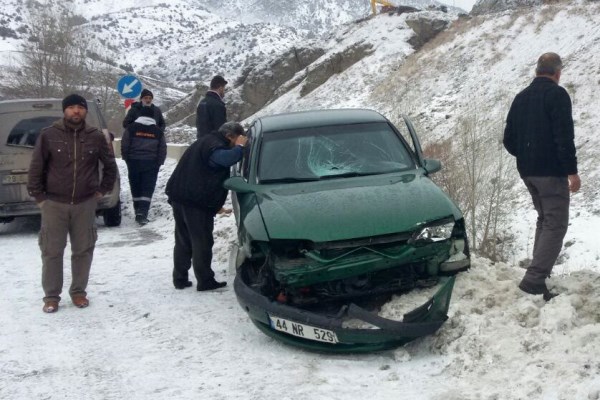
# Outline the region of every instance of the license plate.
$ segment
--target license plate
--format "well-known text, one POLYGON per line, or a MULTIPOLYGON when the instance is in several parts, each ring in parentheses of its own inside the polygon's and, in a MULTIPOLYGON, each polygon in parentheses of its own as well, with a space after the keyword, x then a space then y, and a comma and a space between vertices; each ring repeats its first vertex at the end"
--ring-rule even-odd
POLYGON ((6 175, 2 177, 2 184, 26 184, 28 181, 28 175, 26 174, 21 174, 17 175, 6 175))
POLYGON ((332 331, 295 322, 274 316, 269 315, 270 323, 272 328, 278 331, 284 332, 294 336, 310 340, 331 343, 339 343, 336 334, 332 331))

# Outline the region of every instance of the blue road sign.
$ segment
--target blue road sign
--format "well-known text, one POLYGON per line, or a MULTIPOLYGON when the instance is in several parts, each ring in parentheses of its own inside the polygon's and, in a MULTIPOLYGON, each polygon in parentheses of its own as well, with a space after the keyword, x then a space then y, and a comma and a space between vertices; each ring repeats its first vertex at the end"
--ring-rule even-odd
POLYGON ((142 84, 140 80, 136 76, 130 75, 126 75, 121 77, 118 81, 117 85, 117 89, 120 95, 125 98, 137 98, 141 94, 142 88, 142 84))

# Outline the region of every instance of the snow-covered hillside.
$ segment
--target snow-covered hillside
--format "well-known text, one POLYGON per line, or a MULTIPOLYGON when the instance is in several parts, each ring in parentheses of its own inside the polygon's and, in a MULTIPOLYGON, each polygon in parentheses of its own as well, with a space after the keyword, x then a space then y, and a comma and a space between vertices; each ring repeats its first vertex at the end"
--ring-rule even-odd
MULTIPOLYGON (((344 0, 321 2, 310 0, 283 2, 276 0, 245 1, 233 0, 219 0, 174 1, 149 0, 142 3, 131 0, 76 0, 67 4, 51 0, 44 0, 58 8, 66 8, 82 18, 79 22, 82 31, 89 35, 92 52, 116 66, 191 89, 197 82, 206 83, 215 73, 221 73, 235 80, 244 69, 294 46, 332 31, 339 25, 367 16, 370 12, 369 0, 344 0)), ((15 64, 11 59, 17 57, 20 43, 28 39, 28 3, 17 0, 7 0, 0 12, 0 65, 15 64)), ((407 5, 423 8, 442 4, 434 0, 410 0, 407 5)))

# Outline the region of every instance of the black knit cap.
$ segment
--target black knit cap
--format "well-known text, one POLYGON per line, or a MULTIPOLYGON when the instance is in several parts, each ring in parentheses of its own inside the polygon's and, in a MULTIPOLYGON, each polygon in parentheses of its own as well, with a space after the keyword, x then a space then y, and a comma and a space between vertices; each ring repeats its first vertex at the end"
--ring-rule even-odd
POLYGON ((153 98, 153 94, 150 90, 146 89, 143 89, 140 95, 140 98, 142 98, 146 96, 149 96, 153 98))
POLYGON ((222 76, 218 75, 217 75, 213 77, 210 83, 210 88, 213 89, 214 89, 227 85, 228 83, 222 76))
POLYGON ((71 94, 67 96, 62 100, 62 105, 63 111, 63 113, 65 109, 70 106, 79 105, 83 107, 87 110, 88 108, 86 99, 81 96, 77 94, 71 94))

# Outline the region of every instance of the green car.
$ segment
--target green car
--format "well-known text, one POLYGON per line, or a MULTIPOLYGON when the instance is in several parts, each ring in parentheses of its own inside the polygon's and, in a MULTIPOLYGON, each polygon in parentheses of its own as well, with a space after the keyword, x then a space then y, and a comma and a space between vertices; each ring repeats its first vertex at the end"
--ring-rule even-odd
POLYGON ((318 351, 359 352, 391 348, 436 331, 446 319, 456 272, 466 269, 471 265, 463 215, 453 202, 428 176, 441 168, 440 161, 423 158, 420 145, 412 124, 405 116, 400 129, 376 111, 362 109, 309 111, 257 118, 249 129, 245 156, 225 185, 232 193, 239 239, 232 251, 230 262, 236 269, 234 288, 239 303, 260 330, 287 343, 318 351), (405 314, 401 320, 391 320, 378 315, 378 309, 394 295, 403 294, 415 288, 438 288, 425 304, 405 314))

